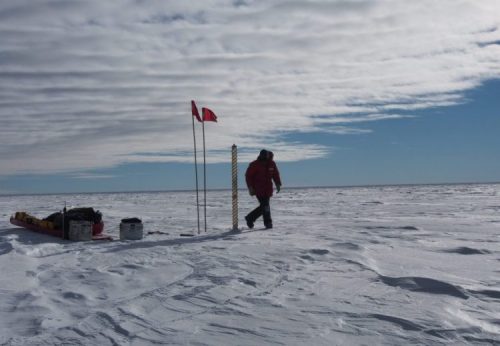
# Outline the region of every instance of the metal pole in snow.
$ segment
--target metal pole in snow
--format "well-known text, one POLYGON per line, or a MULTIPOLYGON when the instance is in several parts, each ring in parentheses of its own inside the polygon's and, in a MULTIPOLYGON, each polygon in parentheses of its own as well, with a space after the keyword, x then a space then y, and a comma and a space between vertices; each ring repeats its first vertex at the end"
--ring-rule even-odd
POLYGON ((206 202, 206 156, 205 137, 205 128, 204 126, 205 120, 204 117, 202 122, 203 136, 203 143, 204 163, 204 222, 205 232, 207 232, 207 221, 206 202))
POLYGON ((197 218, 198 234, 200 234, 200 220, 199 199, 199 195, 198 178, 197 153, 196 144, 195 133, 194 116, 191 116, 192 120, 193 129, 194 149, 195 169, 196 189, 196 193, 197 213, 197 218))

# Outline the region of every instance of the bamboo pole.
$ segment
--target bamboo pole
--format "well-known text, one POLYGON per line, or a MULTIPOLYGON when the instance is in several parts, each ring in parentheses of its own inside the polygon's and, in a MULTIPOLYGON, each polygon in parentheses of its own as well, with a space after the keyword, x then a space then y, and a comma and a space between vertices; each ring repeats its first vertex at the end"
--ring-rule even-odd
POLYGON ((238 231, 238 179, 237 156, 237 146, 233 143, 232 150, 232 194, 232 231, 238 231))

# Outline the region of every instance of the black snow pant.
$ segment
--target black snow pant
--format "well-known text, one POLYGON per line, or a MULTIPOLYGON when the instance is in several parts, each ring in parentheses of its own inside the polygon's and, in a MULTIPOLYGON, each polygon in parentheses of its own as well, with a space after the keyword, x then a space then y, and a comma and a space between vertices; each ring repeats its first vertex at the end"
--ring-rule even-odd
POLYGON ((272 228, 272 223, 270 205, 270 197, 256 197, 259 201, 259 206, 247 215, 247 219, 253 223, 261 216, 263 216, 264 222, 264 226, 267 228, 272 228))

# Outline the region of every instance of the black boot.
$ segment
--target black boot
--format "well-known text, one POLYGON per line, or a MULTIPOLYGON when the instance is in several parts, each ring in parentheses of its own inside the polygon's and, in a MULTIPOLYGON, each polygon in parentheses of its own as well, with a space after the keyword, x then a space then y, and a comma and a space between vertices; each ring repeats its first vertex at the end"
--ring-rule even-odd
POLYGON ((249 229, 253 229, 254 225, 254 222, 250 220, 251 219, 247 216, 245 217, 246 223, 249 229))

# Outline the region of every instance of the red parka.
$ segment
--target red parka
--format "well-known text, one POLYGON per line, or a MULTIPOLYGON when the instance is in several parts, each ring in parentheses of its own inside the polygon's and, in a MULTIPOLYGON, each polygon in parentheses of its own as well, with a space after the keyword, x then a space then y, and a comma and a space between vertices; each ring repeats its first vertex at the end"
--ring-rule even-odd
POLYGON ((277 186, 281 186, 281 181, 279 172, 277 166, 273 160, 256 160, 251 162, 246 172, 246 183, 249 188, 253 188, 257 197, 271 197, 273 194, 273 189, 272 180, 277 186))

